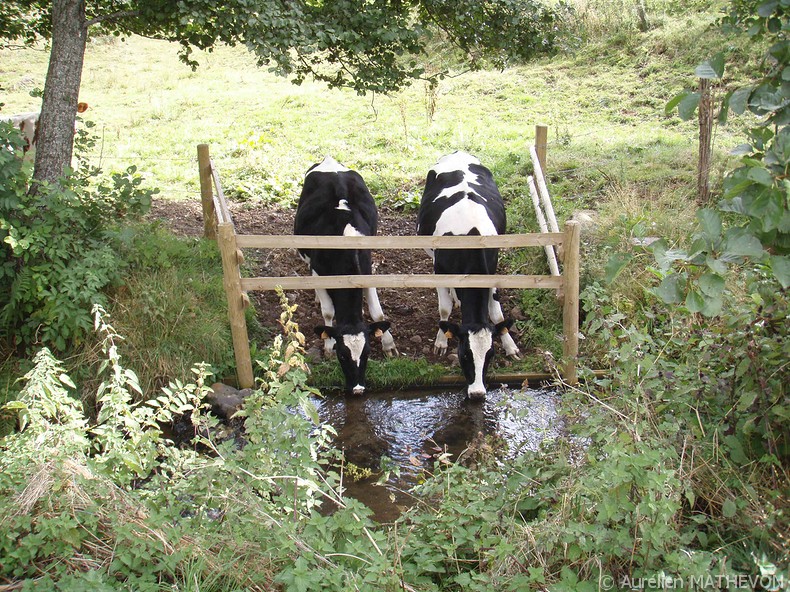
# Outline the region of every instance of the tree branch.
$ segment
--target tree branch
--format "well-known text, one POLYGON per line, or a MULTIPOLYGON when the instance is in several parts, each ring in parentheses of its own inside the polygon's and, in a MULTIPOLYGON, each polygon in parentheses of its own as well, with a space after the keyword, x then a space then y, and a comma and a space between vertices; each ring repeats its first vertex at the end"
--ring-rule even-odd
POLYGON ((101 23, 110 20, 115 20, 126 17, 133 16, 138 16, 142 13, 138 10, 131 10, 127 11, 121 11, 97 17, 91 19, 86 22, 86 27, 101 23))

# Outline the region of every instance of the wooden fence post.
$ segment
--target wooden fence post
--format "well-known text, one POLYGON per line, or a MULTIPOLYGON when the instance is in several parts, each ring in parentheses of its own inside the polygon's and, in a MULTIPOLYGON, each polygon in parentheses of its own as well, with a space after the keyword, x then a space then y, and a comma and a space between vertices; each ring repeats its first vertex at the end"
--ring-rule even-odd
POLYGON ((202 207, 204 226, 204 237, 212 240, 216 240, 216 220, 213 196, 212 183, 211 164, 209 152, 209 146, 206 144, 199 144, 197 148, 202 207))
POLYGON ((542 171, 546 171, 547 149, 547 126, 543 125, 535 125, 535 147, 542 171))
POLYGON ((563 332, 564 338, 563 342, 564 374, 565 381, 570 385, 574 385, 578 383, 576 367, 578 352, 579 314, 579 274, 580 268, 579 259, 580 237, 580 229, 578 221, 568 221, 565 225, 565 238, 563 246, 563 332))
POLYGON ((237 371, 238 387, 243 388, 251 388, 254 384, 249 342, 244 311, 245 305, 248 301, 241 289, 240 262, 240 252, 237 247, 235 231, 232 223, 225 222, 218 225, 218 244, 221 255, 223 270, 223 281, 228 303, 228 312, 233 342, 237 371))

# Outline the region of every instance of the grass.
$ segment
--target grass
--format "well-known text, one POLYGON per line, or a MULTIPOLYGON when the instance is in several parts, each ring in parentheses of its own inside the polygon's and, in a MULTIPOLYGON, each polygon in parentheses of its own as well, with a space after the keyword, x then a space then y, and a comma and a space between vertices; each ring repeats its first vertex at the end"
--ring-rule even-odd
MULTIPOLYGON (((368 387, 377 390, 392 390, 415 386, 428 386, 437 383, 439 378, 447 375, 448 369, 442 365, 431 364, 424 360, 413 360, 405 358, 394 358, 383 360, 369 360, 366 375, 368 387)), ((335 389, 344 384, 344 379, 338 364, 333 360, 311 364, 311 372, 310 383, 320 389, 335 389)))
MULTIPOLYGON (((780 489, 787 476, 775 457, 734 463, 730 439, 743 430, 728 423, 736 405, 712 380, 735 370, 718 366, 713 340, 727 342, 729 329, 715 325, 688 329, 672 309, 651 312, 644 269, 627 269, 612 287, 600 282, 609 253, 625 249, 639 255, 632 239, 662 235, 674 244, 685 242, 695 219, 695 125, 665 114, 663 105, 675 92, 694 83, 693 66, 717 49, 718 40, 708 29, 716 14, 704 3, 692 0, 681 10, 668 0, 644 0, 651 29, 639 34, 631 0, 576 0, 578 43, 574 52, 497 72, 466 73, 445 79, 436 90, 436 112, 428 118, 421 83, 393 96, 364 97, 307 83, 297 88, 256 68, 244 51, 226 48, 201 58, 203 65, 195 74, 177 63, 174 46, 135 38, 123 43, 98 39, 89 48, 82 96, 101 140, 91 158, 111 170, 137 164, 168 199, 198 199, 195 144, 208 142, 231 197, 292 208, 305 168, 328 152, 363 172, 380 203, 418 195, 425 172, 439 155, 459 147, 476 153, 491 166, 507 200, 511 230, 537 230, 524 190, 535 123, 549 125, 549 184, 561 222, 579 208, 596 211, 596 227, 583 236, 583 286, 593 293, 600 330, 583 341, 588 363, 608 357, 618 362, 612 377, 565 393, 572 433, 591 447, 569 467, 566 438, 546 446, 542 456, 498 463, 488 472, 443 472, 446 488, 422 493, 436 505, 415 508, 391 530, 359 531, 360 515, 312 516, 309 523, 290 508, 297 498, 286 497, 283 526, 258 475, 285 474, 267 455, 298 456, 302 442, 286 424, 274 445, 260 446, 260 440, 278 427, 266 412, 249 415, 261 424, 251 438, 251 467, 234 475, 224 465, 230 454, 197 467, 175 462, 161 473, 174 476, 160 492, 163 532, 189 531, 195 508, 227 507, 227 517, 201 536, 197 554, 173 581, 196 588, 235 589, 249 573, 323 577, 322 564, 300 565, 326 545, 335 561, 367 557, 361 544, 370 541, 423 589, 462 589, 477 577, 487 577, 488 589, 511 589, 595 589, 596 574, 750 573, 786 558, 786 501, 780 489), (312 544, 311 553, 280 551, 296 534, 312 544), (502 528, 497 539, 480 538, 487 528, 502 528)), ((205 270, 217 268, 215 255, 197 241, 183 241, 162 234, 134 245, 138 264, 114 296, 112 322, 132 350, 124 360, 153 376, 187 375, 188 363, 204 358, 220 369, 233 364, 220 279, 205 270)), ((44 80, 45 52, 0 52, 0 86, 7 90, 4 111, 22 111, 38 105, 25 94, 44 80)), ((520 328, 525 344, 557 355, 558 308, 550 291, 523 291, 517 302, 528 315, 520 328)), ((370 363, 369 384, 383 389, 442 371, 421 361, 396 360, 370 363)), ((102 493, 95 519, 103 526, 138 510, 99 480, 86 481, 102 493)), ((716 131, 714 186, 730 163, 726 148, 741 141, 743 120, 716 131)), ((129 539, 103 529, 95 555, 138 560, 137 550, 106 542, 129 539)), ((540 270, 545 264, 539 250, 506 258, 508 267, 540 270)), ((317 364, 311 380, 318 385, 341 383, 336 363, 317 364)), ((72 506, 53 516, 51 539, 71 535, 72 506)), ((26 361, 8 360, 0 369, 0 390, 25 370, 26 361)), ((143 572, 162 557, 143 547, 138 556, 143 572)), ((83 561, 83 552, 65 538, 67 555, 83 561)), ((24 524, 9 532, 40 536, 24 524)), ((733 42, 726 51, 737 56, 745 50, 733 42)), ((733 85, 743 73, 734 71, 724 83, 733 85)))
MULTIPOLYGON (((510 232, 538 231, 525 179, 533 171, 528 149, 534 142, 534 125, 549 126, 548 183, 560 224, 578 209, 598 211, 596 236, 586 237, 582 277, 599 277, 609 251, 629 245, 634 233, 662 235, 679 242, 692 225, 696 150, 696 125, 664 113, 664 103, 677 92, 693 83, 693 65, 714 51, 721 38, 709 29, 717 12, 698 8, 677 16, 670 1, 645 2, 651 29, 639 34, 632 2, 576 1, 576 25, 570 39, 587 40, 565 54, 497 72, 454 72, 431 93, 423 82, 389 96, 364 96, 307 82, 298 87, 255 66, 254 59, 241 48, 224 48, 197 56, 201 66, 194 72, 178 61, 176 45, 145 39, 94 38, 87 51, 80 99, 92 106, 84 115, 98 139, 88 159, 111 173, 135 164, 160 192, 160 200, 199 200, 196 144, 208 143, 228 197, 288 209, 294 208, 305 169, 328 153, 362 173, 378 202, 397 205, 418 200, 426 171, 443 154, 460 148, 476 154, 492 169, 507 202, 510 232)), ((119 295, 113 316, 124 315, 120 331, 143 332, 139 339, 129 333, 131 351, 142 353, 161 343, 149 356, 152 377, 174 375, 197 358, 177 361, 188 353, 212 360, 227 359, 222 343, 226 322, 218 307, 202 325, 210 328, 206 337, 146 331, 157 326, 140 307, 153 307, 163 320, 183 319, 176 295, 160 298, 152 286, 181 283, 158 273, 129 281, 131 300, 119 295), (178 341, 183 339, 191 344, 185 351, 178 341)), ((43 85, 48 55, 43 50, 1 51, 0 86, 6 89, 4 113, 39 108, 29 91, 43 85)), ((559 308, 549 296, 524 295, 521 309, 532 319, 519 323, 523 338, 538 349, 561 353, 559 308)), ((716 131, 714 186, 730 162, 725 150, 739 142, 742 121, 716 131)), ((505 257, 506 267, 542 274, 547 266, 540 249, 505 257)), ((542 363, 528 356, 513 369, 533 370, 542 363)))
MULTIPOLYGON (((304 170, 328 153, 362 172, 379 200, 394 199, 399 192, 413 190, 439 155, 462 148, 478 154, 494 171, 508 198, 523 194, 535 124, 547 124, 550 130, 549 163, 553 192, 563 214, 577 204, 593 206, 602 187, 616 180, 631 179, 660 186, 686 179, 694 167, 694 125, 663 114, 663 105, 672 95, 693 82, 694 57, 678 64, 677 53, 703 38, 712 16, 704 14, 690 24, 657 18, 656 29, 641 36, 630 35, 634 47, 601 60, 600 47, 498 72, 459 73, 442 81, 435 92, 436 112, 429 120, 425 102, 426 87, 422 82, 391 96, 363 96, 310 83, 297 87, 254 66, 253 58, 241 49, 223 48, 199 57, 200 67, 195 73, 177 61, 175 45, 135 37, 125 42, 99 38, 88 47, 80 99, 92 105, 83 118, 93 121, 100 140, 92 155, 92 162, 116 170, 134 164, 147 173, 168 199, 198 199, 198 181, 195 169, 196 144, 208 143, 230 195, 265 200, 290 206, 296 198, 304 170), (656 46, 663 35, 681 35, 683 40, 663 42, 675 51, 656 46)), ((0 85, 10 90, 4 97, 6 113, 38 108, 38 100, 27 96, 30 87, 43 87, 47 54, 42 51, 3 51, 0 85)), ((720 149, 729 147, 730 130, 720 132, 720 149)), ((656 3, 655 13, 662 14, 662 3, 656 3)))

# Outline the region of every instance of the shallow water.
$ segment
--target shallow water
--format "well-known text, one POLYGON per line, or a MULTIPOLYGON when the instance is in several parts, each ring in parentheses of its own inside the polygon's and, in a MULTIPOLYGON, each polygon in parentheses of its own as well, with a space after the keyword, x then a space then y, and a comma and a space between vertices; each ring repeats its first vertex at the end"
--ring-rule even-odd
POLYGON ((371 393, 359 398, 337 394, 314 400, 322 422, 332 425, 338 433, 336 444, 345 451, 346 460, 358 466, 378 471, 382 457, 388 457, 401 470, 398 476, 394 472, 383 486, 375 485, 377 477, 345 484, 346 494, 358 499, 373 510, 375 518, 380 521, 392 521, 413 501, 407 490, 418 483, 424 471, 432 469, 437 454, 447 451, 454 459, 465 450, 477 435, 494 436, 506 445, 506 455, 514 456, 523 450, 537 450, 543 441, 555 439, 562 427, 557 412, 559 397, 557 391, 502 388, 489 392, 484 402, 470 402, 462 392, 406 391, 371 393))

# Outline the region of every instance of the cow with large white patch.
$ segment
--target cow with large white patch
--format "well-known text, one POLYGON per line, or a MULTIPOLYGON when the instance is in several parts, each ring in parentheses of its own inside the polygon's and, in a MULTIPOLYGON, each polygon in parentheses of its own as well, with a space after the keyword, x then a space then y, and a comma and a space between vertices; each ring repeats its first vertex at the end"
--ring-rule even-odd
MULTIPOLYGON (((428 173, 419 211, 417 231, 418 235, 497 235, 505 232, 506 218, 504 203, 491 173, 476 157, 460 151, 442 157, 428 173)), ((486 393, 485 376, 494 351, 493 338, 498 334, 507 355, 517 357, 519 350, 508 331, 514 321, 504 318, 495 288, 437 288, 440 320, 433 351, 443 354, 448 348, 448 337, 457 337, 459 362, 466 378, 468 396, 473 399, 483 399, 486 393), (462 324, 451 323, 449 319, 455 302, 460 302, 462 324)), ((495 274, 497 269, 498 249, 431 249, 435 274, 495 274)))
MULTIPOLYGON (((361 175, 343 166, 328 155, 321 163, 312 166, 306 174, 295 218, 294 233, 300 235, 346 236, 372 236, 376 234, 378 219, 376 205, 361 175)), ((316 297, 320 304, 325 324, 315 328, 315 333, 324 339, 324 350, 328 357, 334 349, 344 375, 346 392, 359 396, 365 391, 365 374, 370 348, 371 336, 381 337, 383 350, 387 356, 397 355, 397 350, 379 301, 375 287, 364 289, 364 295, 372 323, 366 324, 363 319, 363 289, 358 288, 316 289, 316 297)), ((371 252, 364 249, 299 249, 299 256, 307 262, 313 274, 319 276, 342 275, 368 275, 372 273, 371 252)))

